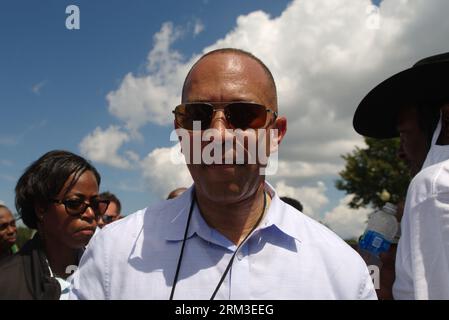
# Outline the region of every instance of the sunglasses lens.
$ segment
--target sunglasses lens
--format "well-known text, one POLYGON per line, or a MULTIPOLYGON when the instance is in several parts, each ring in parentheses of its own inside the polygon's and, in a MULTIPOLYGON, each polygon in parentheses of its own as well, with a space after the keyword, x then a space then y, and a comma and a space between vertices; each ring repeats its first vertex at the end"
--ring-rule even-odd
POLYGON ((95 212, 95 213, 103 215, 106 211, 108 207, 109 203, 109 201, 102 200, 100 201, 96 201, 92 203, 93 208, 95 212))
POLYGON ((200 122, 202 131, 209 128, 212 117, 213 111, 213 107, 210 105, 202 103, 192 103, 178 106, 175 111, 176 115, 176 120, 179 126, 185 129, 189 130, 193 130, 193 125, 194 121, 200 122))
POLYGON ((65 207, 66 207, 69 213, 74 214, 78 214, 85 211, 85 206, 86 206, 84 202, 79 200, 66 200, 64 203, 65 207))
POLYGON ((249 128, 256 129, 264 127, 266 123, 267 113, 266 108, 261 105, 250 103, 232 103, 227 106, 227 113, 228 120, 234 128, 238 128, 244 130, 249 128))

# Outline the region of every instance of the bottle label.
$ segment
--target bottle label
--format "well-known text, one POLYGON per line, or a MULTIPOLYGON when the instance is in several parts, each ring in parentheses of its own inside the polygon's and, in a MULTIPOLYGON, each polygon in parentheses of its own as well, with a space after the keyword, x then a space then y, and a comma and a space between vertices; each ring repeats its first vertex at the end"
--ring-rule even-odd
POLYGON ((391 242, 386 239, 383 235, 377 232, 370 230, 368 230, 363 236, 359 243, 359 247, 364 250, 368 251, 377 256, 382 252, 386 252, 389 249, 391 242))

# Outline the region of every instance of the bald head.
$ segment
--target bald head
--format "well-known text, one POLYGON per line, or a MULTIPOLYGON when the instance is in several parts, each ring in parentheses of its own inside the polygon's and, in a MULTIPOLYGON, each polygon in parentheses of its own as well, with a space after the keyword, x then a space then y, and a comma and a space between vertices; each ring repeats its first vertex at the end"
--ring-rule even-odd
POLYGON ((177 197, 183 193, 188 189, 184 187, 180 187, 182 188, 178 188, 170 192, 167 198, 168 199, 166 200, 175 198, 177 197))
POLYGON ((0 256, 7 254, 9 254, 9 248, 15 243, 16 239, 17 231, 14 217, 9 209, 5 205, 0 205, 0 256))
MULTIPOLYGON (((203 78, 202 84, 204 81, 205 73, 211 82, 213 77, 219 73, 224 77, 220 78, 223 80, 239 73, 246 75, 246 80, 251 77, 251 82, 256 82, 259 89, 264 90, 264 100, 267 101, 266 106, 277 112, 277 93, 274 79, 270 71, 262 61, 250 53, 239 49, 228 48, 211 51, 202 56, 193 66, 190 70, 185 80, 182 91, 182 102, 195 101, 206 101, 204 100, 199 100, 189 96, 192 87, 198 84, 198 78, 203 78)), ((223 95, 222 87, 228 84, 226 81, 216 81, 213 84, 217 93, 217 101, 229 101, 218 98, 223 95)))

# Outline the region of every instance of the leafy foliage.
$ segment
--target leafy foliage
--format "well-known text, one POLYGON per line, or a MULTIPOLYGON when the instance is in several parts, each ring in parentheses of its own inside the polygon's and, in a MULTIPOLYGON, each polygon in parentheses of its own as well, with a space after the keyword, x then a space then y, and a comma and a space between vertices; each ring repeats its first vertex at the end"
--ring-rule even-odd
POLYGON ((399 138, 382 140, 370 138, 364 138, 367 148, 363 149, 357 147, 353 152, 342 156, 346 162, 345 169, 339 173, 341 178, 336 181, 336 188, 344 191, 348 194, 354 194, 353 200, 348 204, 352 208, 366 207, 368 205, 378 208, 382 207, 386 202, 396 203, 405 198, 407 188, 411 178, 406 164, 397 157, 397 151, 399 147, 399 138))
POLYGON ((17 236, 16 245, 21 249, 26 242, 32 237, 33 233, 34 230, 24 227, 18 227, 17 230, 17 236))

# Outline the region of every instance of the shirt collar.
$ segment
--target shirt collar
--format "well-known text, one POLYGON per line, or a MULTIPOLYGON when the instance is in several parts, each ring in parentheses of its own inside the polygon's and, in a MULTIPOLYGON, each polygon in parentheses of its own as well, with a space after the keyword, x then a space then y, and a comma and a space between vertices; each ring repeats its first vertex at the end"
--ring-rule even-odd
MULTIPOLYGON (((193 186, 174 199, 164 201, 147 208, 141 211, 142 214, 135 213, 133 217, 139 221, 135 224, 141 226, 131 234, 129 236, 135 239, 133 247, 130 254, 129 259, 142 258, 143 254, 145 229, 150 228, 151 227, 146 226, 145 219, 151 215, 159 213, 163 220, 160 229, 164 239, 173 241, 182 240, 184 236, 187 220, 191 202, 193 186)), ((190 230, 188 238, 192 236, 194 231, 190 230)))
MULTIPOLYGON (((174 207, 173 209, 167 211, 166 230, 167 230, 166 234, 165 239, 171 241, 176 241, 183 240, 187 223, 188 218, 191 205, 193 200, 192 196, 194 186, 192 186, 178 197, 172 200, 174 207)), ((187 236, 188 239, 193 235, 196 230, 197 223, 195 217, 197 213, 198 209, 197 205, 195 203, 193 210, 190 225, 187 236)))
MULTIPOLYGON (((267 182, 265 182, 265 189, 271 198, 271 202, 267 212, 258 229, 263 229, 271 227, 275 227, 285 234, 299 241, 300 241, 301 225, 297 221, 303 216, 293 210, 289 210, 287 205, 279 198, 274 188, 267 182)), ((169 210, 171 213, 167 221, 165 239, 172 241, 181 241, 183 240, 188 217, 192 199, 193 186, 177 198, 171 200, 177 202, 176 206, 179 210, 169 210)), ((189 238, 196 234, 207 241, 216 243, 218 241, 223 244, 223 241, 214 229, 210 228, 204 220, 200 213, 198 206, 195 204, 193 211, 187 238, 189 238)))
MULTIPOLYGON (((187 235, 187 240, 193 236, 196 235, 208 242, 222 246, 231 250, 236 247, 232 242, 207 224, 200 212, 197 202, 195 202, 192 213, 190 224, 187 235)), ((186 227, 192 199, 193 187, 184 193, 189 193, 189 195, 183 199, 185 203, 179 213, 167 222, 167 228, 168 232, 166 234, 165 239, 169 241, 183 241, 186 227)))
POLYGON ((276 227, 280 231, 289 236, 301 242, 301 237, 303 225, 303 221, 298 222, 298 220, 302 220, 302 213, 299 213, 294 210, 289 209, 288 205, 281 200, 278 195, 274 188, 267 182, 265 182, 265 189, 271 197, 271 202, 266 215, 261 224, 260 230, 271 227, 276 227))
POLYGON ((422 166, 421 170, 433 165, 449 159, 449 145, 437 145, 437 141, 440 135, 442 124, 442 115, 440 111, 440 118, 437 125, 432 138, 431 147, 430 147, 425 160, 422 166))

